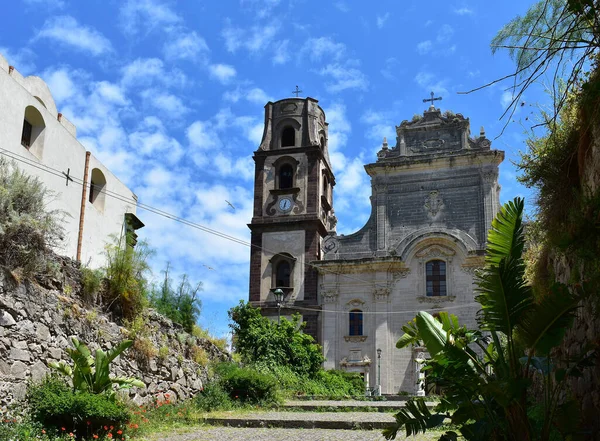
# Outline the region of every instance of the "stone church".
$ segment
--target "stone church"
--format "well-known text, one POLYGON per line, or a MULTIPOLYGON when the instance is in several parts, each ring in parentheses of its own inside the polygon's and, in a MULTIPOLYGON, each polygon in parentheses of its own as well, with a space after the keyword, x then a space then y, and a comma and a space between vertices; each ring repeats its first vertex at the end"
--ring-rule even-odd
POLYGON ((425 378, 420 361, 428 356, 423 347, 396 349, 396 342, 403 333, 401 327, 420 311, 448 311, 458 316, 462 324, 474 326, 478 305, 474 301, 473 274, 483 264, 487 231, 499 207, 498 167, 504 157, 504 151, 493 150, 482 127, 479 136, 471 137, 469 118, 450 112, 443 113, 432 105, 423 114, 396 126, 396 146, 390 147, 385 139, 374 163, 364 166, 371 179, 371 215, 365 226, 351 235, 337 235, 333 198, 335 179, 328 153, 328 125, 324 112, 314 98, 290 98, 266 104, 264 135, 255 156, 254 212, 251 224, 250 301, 268 316, 300 314, 307 323, 305 331, 315 337, 323 347, 326 368, 362 373, 368 388, 384 394, 406 393, 422 395, 425 378), (285 292, 284 300, 278 306, 273 293, 278 288, 285 292))

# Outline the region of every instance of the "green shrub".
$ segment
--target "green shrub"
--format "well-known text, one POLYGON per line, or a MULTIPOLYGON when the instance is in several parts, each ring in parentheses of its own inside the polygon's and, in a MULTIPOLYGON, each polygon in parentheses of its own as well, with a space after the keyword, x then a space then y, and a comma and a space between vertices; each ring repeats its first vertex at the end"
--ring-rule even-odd
POLYGON ((158 289, 153 289, 150 298, 151 305, 160 313, 164 315, 176 323, 180 324, 188 333, 192 333, 196 322, 200 314, 201 308, 201 302, 198 295, 202 288, 202 283, 200 282, 193 286, 189 282, 187 274, 183 274, 180 282, 177 288, 173 289, 169 275, 170 265, 168 264, 164 272, 165 276, 164 280, 158 289))
POLYGON ((198 408, 203 411, 225 410, 229 410, 235 406, 228 392, 225 391, 219 381, 212 381, 205 385, 203 389, 195 398, 195 403, 198 408))
POLYGON ((24 276, 46 275, 51 271, 51 266, 47 257, 51 249, 60 244, 63 235, 62 220, 66 213, 56 210, 47 212, 46 207, 53 197, 52 193, 46 189, 40 180, 23 172, 13 163, 4 158, 0 158, 0 264, 12 270, 19 269, 24 276))
POLYGON ((230 398, 243 404, 256 404, 266 406, 277 404, 280 402, 276 378, 271 374, 263 373, 249 367, 240 367, 232 363, 221 363, 217 369, 217 373, 220 377, 219 382, 223 389, 229 394, 230 398))
POLYGON ((100 289, 102 279, 103 275, 101 270, 94 270, 85 267, 81 269, 82 275, 82 295, 85 301, 90 302, 90 303, 94 302, 100 289))
POLYGON ((229 316, 233 322, 230 326, 235 336, 235 349, 241 355, 242 361, 249 364, 260 363, 270 366, 288 366, 299 375, 313 375, 322 369, 321 365, 324 360, 321 348, 311 336, 302 332, 303 324, 300 320, 300 314, 294 314, 291 321, 282 317, 280 325, 261 315, 260 310, 242 301, 239 305, 229 310, 229 316))
POLYGON ((81 436, 87 433, 92 433, 104 426, 112 426, 116 428, 122 427, 131 417, 130 410, 113 395, 75 391, 63 381, 55 377, 48 376, 39 384, 29 386, 26 399, 29 406, 32 419, 40 424, 45 428, 53 429, 60 431, 74 432, 81 436))
POLYGON ((103 302, 114 313, 124 318, 131 319, 139 315, 148 303, 147 294, 147 282, 145 276, 149 271, 148 258, 153 252, 144 241, 138 242, 135 247, 129 246, 126 236, 114 237, 113 243, 107 246, 105 252, 107 264, 105 270, 107 282, 106 289, 102 291, 103 302))

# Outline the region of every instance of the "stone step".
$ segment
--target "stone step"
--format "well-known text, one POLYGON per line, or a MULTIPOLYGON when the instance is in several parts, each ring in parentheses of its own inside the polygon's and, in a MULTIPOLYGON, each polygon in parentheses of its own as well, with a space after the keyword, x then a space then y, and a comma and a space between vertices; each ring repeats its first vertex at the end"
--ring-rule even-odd
MULTIPOLYGON (((351 400, 314 400, 310 401, 298 400, 287 400, 280 410, 324 411, 337 412, 343 411, 370 412, 395 412, 405 406, 405 401, 373 401, 351 400)), ((427 406, 431 408, 435 406, 436 402, 426 402, 427 406)))
POLYGON ((242 414, 238 412, 227 415, 211 416, 204 419, 205 424, 233 427, 260 428, 292 428, 315 429, 378 430, 385 428, 395 421, 392 413, 376 412, 286 412, 277 411, 273 412, 250 412, 242 414))

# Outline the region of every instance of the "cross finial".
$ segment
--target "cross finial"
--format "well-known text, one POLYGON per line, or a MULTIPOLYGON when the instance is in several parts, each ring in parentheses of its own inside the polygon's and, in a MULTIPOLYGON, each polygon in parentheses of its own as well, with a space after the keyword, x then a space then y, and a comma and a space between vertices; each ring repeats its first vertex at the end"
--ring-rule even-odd
POLYGON ((435 97, 434 99, 434 94, 433 90, 430 94, 431 98, 425 99, 423 99, 423 102, 431 102, 431 106, 429 107, 433 108, 434 106, 434 101, 441 100, 442 100, 442 97, 435 97))
POLYGON ((298 85, 296 85, 296 87, 294 91, 292 93, 296 95, 297 98, 301 92, 302 94, 302 90, 299 89, 298 85))

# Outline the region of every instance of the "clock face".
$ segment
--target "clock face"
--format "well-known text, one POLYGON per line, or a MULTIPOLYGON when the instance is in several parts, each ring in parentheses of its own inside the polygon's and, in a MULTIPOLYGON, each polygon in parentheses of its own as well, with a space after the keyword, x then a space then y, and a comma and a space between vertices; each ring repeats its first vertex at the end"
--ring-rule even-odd
POLYGON ((287 212, 291 210, 293 205, 292 201, 290 198, 284 197, 285 198, 281 198, 279 202, 279 209, 284 212, 287 212))

